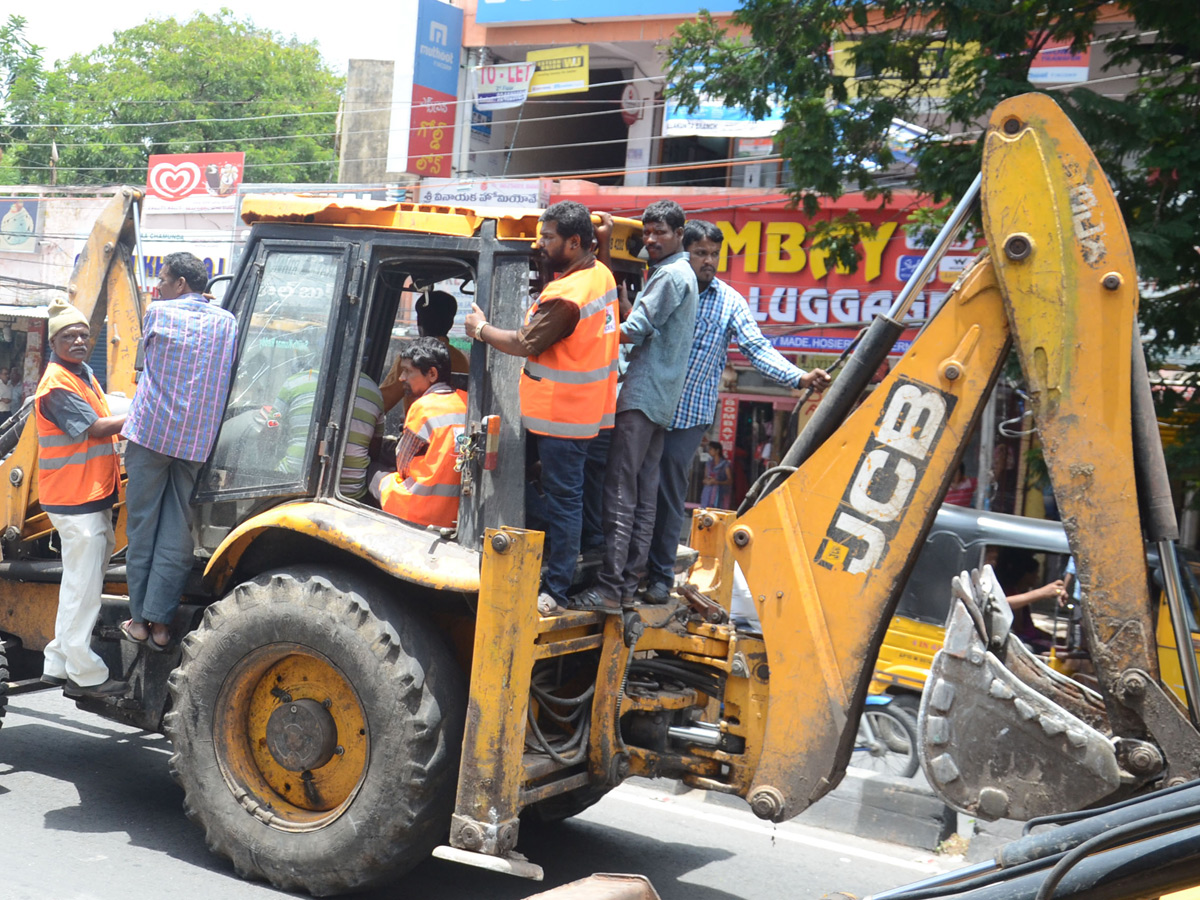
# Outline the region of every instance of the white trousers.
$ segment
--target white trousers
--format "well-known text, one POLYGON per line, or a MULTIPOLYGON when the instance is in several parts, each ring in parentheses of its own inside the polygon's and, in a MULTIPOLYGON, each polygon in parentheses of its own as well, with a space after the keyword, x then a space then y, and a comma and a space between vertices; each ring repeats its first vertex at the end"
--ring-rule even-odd
POLYGON ((116 547, 110 508, 98 512, 79 514, 48 514, 61 539, 63 570, 55 628, 55 638, 44 650, 44 674, 58 678, 68 678, 78 685, 86 687, 99 685, 110 677, 106 663, 91 649, 91 636, 100 608, 106 565, 116 547))

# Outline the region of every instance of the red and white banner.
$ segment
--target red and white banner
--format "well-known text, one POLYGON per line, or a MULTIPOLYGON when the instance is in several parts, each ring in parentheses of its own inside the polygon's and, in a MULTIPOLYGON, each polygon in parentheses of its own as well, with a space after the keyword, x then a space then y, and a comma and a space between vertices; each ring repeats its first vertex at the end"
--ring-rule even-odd
POLYGON ((145 208, 147 212, 167 212, 178 213, 232 210, 237 200, 237 190, 242 181, 244 168, 244 152, 225 152, 223 153, 167 154, 151 155, 149 159, 145 208))

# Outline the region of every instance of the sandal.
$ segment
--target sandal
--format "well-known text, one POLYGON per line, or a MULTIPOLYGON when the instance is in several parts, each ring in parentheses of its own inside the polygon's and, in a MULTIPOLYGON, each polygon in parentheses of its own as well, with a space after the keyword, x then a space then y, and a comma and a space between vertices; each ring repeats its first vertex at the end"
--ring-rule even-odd
POLYGON ((168 638, 166 643, 160 645, 154 638, 152 628, 144 644, 147 648, 155 652, 164 652, 172 648, 174 642, 168 632, 168 638))
POLYGON ((568 608, 579 611, 598 612, 608 614, 621 614, 623 610, 620 601, 606 597, 594 589, 589 589, 571 597, 568 602, 568 608))
POLYGON ((142 638, 138 638, 134 636, 130 629, 131 625, 134 624, 132 619, 121 622, 119 627, 122 634, 123 639, 135 645, 143 645, 149 643, 150 633, 148 625, 147 627, 147 636, 142 638))

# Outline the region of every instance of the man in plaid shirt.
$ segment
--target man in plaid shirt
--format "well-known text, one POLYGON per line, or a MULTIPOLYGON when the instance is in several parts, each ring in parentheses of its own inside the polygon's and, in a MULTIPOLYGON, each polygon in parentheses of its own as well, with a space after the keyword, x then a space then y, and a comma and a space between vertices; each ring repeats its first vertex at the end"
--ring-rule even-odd
POLYGON ((170 627, 194 560, 190 500, 198 471, 210 453, 218 432, 232 372, 238 330, 234 316, 202 296, 209 276, 201 260, 189 253, 172 253, 165 258, 158 285, 159 299, 150 305, 143 322, 144 367, 121 435, 128 440, 125 456, 127 474, 127 571, 131 618, 121 625, 126 640, 160 651, 171 643, 170 627))
POLYGON ((665 439, 661 457, 655 526, 648 560, 646 602, 666 603, 673 583, 677 545, 686 516, 686 496, 692 464, 701 441, 714 421, 721 375, 725 369, 730 341, 736 340, 740 350, 763 375, 788 387, 825 389, 831 380, 822 368, 806 372, 785 360, 761 333, 743 297, 715 276, 724 235, 716 225, 702 220, 691 220, 684 225, 683 244, 697 277, 700 292, 693 341, 689 355, 684 389, 665 439))

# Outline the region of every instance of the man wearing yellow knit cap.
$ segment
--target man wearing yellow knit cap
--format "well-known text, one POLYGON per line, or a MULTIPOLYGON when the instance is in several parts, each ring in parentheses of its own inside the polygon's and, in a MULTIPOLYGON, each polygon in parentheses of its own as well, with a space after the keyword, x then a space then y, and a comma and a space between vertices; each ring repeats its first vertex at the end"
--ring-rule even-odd
POLYGON ((106 665, 90 646, 91 633, 100 608, 105 568, 115 546, 112 509, 118 498, 120 471, 115 442, 126 417, 111 415, 103 392, 86 362, 90 330, 87 318, 60 295, 49 306, 48 337, 53 353, 35 393, 34 411, 38 433, 39 501, 60 536, 63 570, 53 641, 44 650, 43 682, 63 686, 67 697, 113 697, 125 694, 127 683, 112 679, 106 665))

